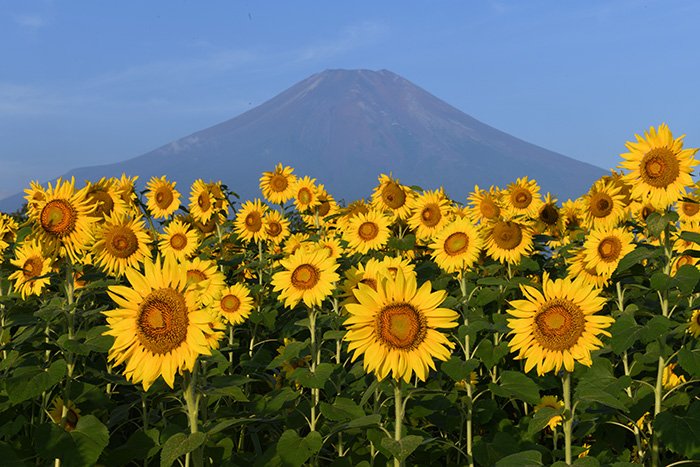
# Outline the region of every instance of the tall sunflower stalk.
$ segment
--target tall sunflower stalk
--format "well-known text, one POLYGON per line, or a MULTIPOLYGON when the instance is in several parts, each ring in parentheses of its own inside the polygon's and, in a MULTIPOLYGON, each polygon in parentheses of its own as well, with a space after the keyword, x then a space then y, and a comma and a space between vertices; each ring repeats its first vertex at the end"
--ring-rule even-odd
MULTIPOLYGON (((474 463, 473 458, 473 428, 472 424, 473 420, 473 387, 470 379, 466 385, 468 404, 466 408, 466 449, 468 466, 473 467, 474 463)), ((464 310, 464 324, 467 328, 469 324, 466 312, 468 298, 467 295, 466 270, 463 270, 460 275, 460 289, 462 297, 464 310)), ((467 331, 464 338, 463 350, 467 362, 471 357, 470 335, 467 331)))

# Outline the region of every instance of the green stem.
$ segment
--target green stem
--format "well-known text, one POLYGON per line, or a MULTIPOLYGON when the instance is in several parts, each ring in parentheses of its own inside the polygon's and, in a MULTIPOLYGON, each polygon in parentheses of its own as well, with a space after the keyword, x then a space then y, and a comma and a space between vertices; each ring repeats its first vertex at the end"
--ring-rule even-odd
POLYGON ((572 433, 573 419, 574 415, 572 410, 571 401, 571 374, 565 370, 562 379, 563 395, 565 411, 565 415, 566 417, 563 423, 563 427, 565 444, 565 461, 568 465, 572 465, 572 433))
MULTIPOLYGON (((395 426, 394 437, 395 441, 400 442, 402 435, 403 412, 402 387, 402 380, 398 380, 394 382, 394 395, 395 417, 395 426)), ((395 457, 394 460, 394 467, 401 467, 402 463, 399 459, 395 457)))
MULTIPOLYGON (((316 336, 316 320, 319 312, 311 306, 308 311, 309 328, 310 336, 311 367, 310 369, 311 373, 315 373, 318 364, 320 359, 320 351, 317 347, 316 336)), ((309 425, 311 431, 316 431, 317 415, 317 407, 319 403, 319 399, 320 393, 318 388, 311 388, 311 395, 312 399, 311 404, 311 409, 309 425)))
MULTIPOLYGON (((191 372, 186 372, 183 376, 183 396, 187 413, 188 423, 190 430, 190 434, 198 433, 199 404, 200 400, 200 395, 197 391, 197 376, 199 369, 199 363, 197 360, 191 372)), ((200 447, 186 454, 185 463, 185 467, 189 467, 191 461, 195 467, 203 467, 203 455, 202 448, 200 447)))
MULTIPOLYGON (((473 456, 473 414, 472 410, 473 400, 473 388, 471 382, 471 375, 467 375, 466 388, 467 390, 468 404, 466 408, 466 448, 467 460, 469 467, 474 467, 473 456)), ((464 302, 463 307, 466 308, 467 289, 466 276, 466 271, 462 271, 460 279, 460 289, 464 302)), ((470 337, 467 331, 464 338, 464 346, 465 360, 468 361, 471 355, 470 344, 470 337)), ((469 322, 465 311, 464 318, 464 325, 468 328, 469 322)))

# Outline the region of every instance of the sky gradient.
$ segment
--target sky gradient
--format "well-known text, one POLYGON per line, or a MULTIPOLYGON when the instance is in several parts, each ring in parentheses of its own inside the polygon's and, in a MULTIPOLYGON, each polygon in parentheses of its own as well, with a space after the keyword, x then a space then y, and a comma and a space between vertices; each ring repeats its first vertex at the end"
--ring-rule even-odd
POLYGON ((29 0, 0 2, 0 199, 22 190, 32 179, 44 182, 73 168, 115 162, 135 157, 176 139, 237 116, 314 73, 331 68, 389 69, 483 122, 532 143, 606 169, 617 166, 625 142, 653 125, 667 122, 676 136, 687 132, 686 146, 700 147, 700 52, 697 29, 700 1, 485 2, 443 1, 332 2, 176 1, 122 2, 29 0))

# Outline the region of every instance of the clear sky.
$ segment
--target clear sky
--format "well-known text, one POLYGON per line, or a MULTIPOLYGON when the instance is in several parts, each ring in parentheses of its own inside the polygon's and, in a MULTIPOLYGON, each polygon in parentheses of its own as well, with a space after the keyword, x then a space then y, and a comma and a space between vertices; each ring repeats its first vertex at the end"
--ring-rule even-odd
POLYGON ((626 141, 652 126, 666 121, 676 135, 687 133, 686 146, 700 147, 700 1, 360 1, 202 1, 0 0, 0 198, 21 191, 32 180, 46 181, 76 167, 114 162, 138 156, 166 143, 235 116, 259 104, 313 73, 332 68, 389 69, 483 122, 525 140, 607 169, 616 166, 626 141))

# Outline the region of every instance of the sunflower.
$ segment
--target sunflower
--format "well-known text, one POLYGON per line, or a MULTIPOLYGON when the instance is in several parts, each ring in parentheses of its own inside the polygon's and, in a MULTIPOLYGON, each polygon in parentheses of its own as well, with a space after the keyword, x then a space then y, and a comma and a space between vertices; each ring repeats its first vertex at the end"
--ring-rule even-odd
POLYGON ((276 292, 280 292, 278 300, 283 301, 286 307, 291 308, 295 307, 302 300, 308 307, 320 306, 321 302, 333 292, 334 284, 340 278, 336 272, 338 264, 323 250, 308 251, 300 247, 293 255, 279 261, 285 270, 273 274, 272 283, 276 292))
POLYGON ((600 274, 611 275, 617 267, 621 259, 635 248, 634 243, 634 235, 623 228, 614 228, 616 229, 596 230, 590 232, 583 245, 583 249, 585 252, 585 260, 588 267, 593 268, 600 274))
POLYGON ((366 214, 370 211, 371 207, 364 199, 360 199, 352 202, 346 207, 340 210, 341 216, 337 218, 336 222, 338 230, 342 231, 346 229, 350 221, 356 216, 360 214, 366 214))
POLYGON ((336 261, 340 258, 344 251, 344 249, 339 239, 331 236, 327 236, 314 243, 317 249, 325 250, 328 254, 330 258, 336 261))
POLYGON ((260 188, 264 197, 271 203, 283 204, 294 197, 294 185, 297 177, 293 175, 294 169, 288 166, 284 166, 279 162, 275 167, 274 171, 270 172, 263 172, 260 182, 260 188))
POLYGON ((535 232, 546 234, 556 238, 561 238, 564 230, 564 222, 565 218, 560 214, 560 209, 557 205, 557 199, 553 197, 550 193, 547 193, 539 210, 538 211, 535 221, 535 232))
POLYGON ((267 206, 263 204, 261 200, 256 199, 253 201, 247 201, 243 203, 237 214, 234 225, 234 229, 239 238, 245 241, 252 241, 256 242, 262 240, 265 236, 263 220, 267 210, 267 206))
MULTIPOLYGON (((534 406, 534 411, 535 413, 544 408, 551 408, 557 410, 564 410, 564 403, 555 396, 550 395, 546 395, 541 397, 540 403, 534 406)), ((553 415, 550 419, 547 425, 551 430, 555 429, 557 425, 561 425, 563 419, 561 415, 553 415)))
POLYGON ((283 250, 285 254, 289 255, 293 254, 300 249, 304 249, 307 244, 306 242, 309 238, 309 234, 303 232, 299 232, 289 235, 285 241, 283 250))
POLYGON ((420 240, 429 240, 432 235, 440 231, 450 220, 450 203, 442 190, 436 190, 432 191, 426 191, 412 199, 410 203, 411 214, 407 221, 409 226, 415 231, 416 238, 420 240))
POLYGON ((584 283, 591 284, 597 288, 605 287, 610 281, 612 273, 602 273, 597 271, 595 267, 590 267, 586 260, 586 251, 583 249, 579 249, 570 260, 568 259, 567 275, 570 277, 580 277, 584 283))
POLYGON ((533 250, 533 235, 531 226, 523 220, 516 219, 510 220, 500 220, 489 225, 485 229, 485 247, 487 254, 496 260, 502 263, 506 263, 517 264, 523 255, 528 254, 533 250))
POLYGON ((315 186, 316 179, 305 176, 305 177, 297 179, 293 186, 294 194, 294 202, 299 212, 306 212, 311 210, 320 204, 316 184, 315 186))
POLYGON ((111 215, 105 218, 105 222, 97 228, 95 234, 98 239, 93 246, 92 251, 95 263, 109 274, 120 276, 124 274, 127 268, 138 268, 138 264, 151 256, 150 247, 151 239, 141 218, 132 218, 128 216, 111 215))
POLYGON ((678 213, 681 226, 687 226, 691 227, 700 225, 700 204, 699 200, 687 198, 676 202, 676 212, 678 213))
POLYGON ((263 218, 264 239, 276 245, 280 244, 283 241, 290 235, 289 222, 278 210, 267 210, 263 218))
POLYGON ((28 295, 40 295, 42 291, 50 282, 48 275, 51 271, 52 267, 52 260, 50 256, 46 257, 43 252, 40 243, 36 240, 26 241, 15 250, 16 259, 9 261, 20 269, 9 275, 8 279, 16 281, 14 286, 24 300, 28 295))
POLYGON ((52 421, 58 425, 62 425, 65 430, 69 432, 75 429, 80 418, 80 411, 70 399, 65 405, 63 400, 61 397, 57 397, 53 400, 51 409, 48 414, 52 421), (65 422, 63 415, 64 405, 66 409, 65 422))
POLYGON ((243 284, 239 283, 228 287, 223 288, 214 302, 214 308, 226 321, 232 325, 240 324, 248 318, 253 307, 253 301, 248 288, 243 284))
POLYGON ((229 204, 224 194, 220 182, 205 183, 202 179, 198 179, 191 186, 189 209, 190 213, 195 220, 205 224, 213 217, 219 215, 227 216, 229 204))
POLYGON ((451 273, 465 270, 473 265, 477 259, 483 247, 483 241, 476 227, 467 219, 462 218, 453 221, 433 237, 433 242, 428 246, 433 250, 432 255, 435 262, 446 272, 451 273))
POLYGON ((167 257, 171 256, 182 262, 194 255, 200 243, 197 233, 186 223, 179 219, 175 219, 164 228, 164 232, 159 235, 159 249, 163 255, 167 257))
POLYGON ((640 198, 649 202, 658 209, 665 209, 670 205, 684 196, 686 192, 686 188, 694 184, 691 176, 692 168, 699 163, 694 157, 697 149, 693 148, 683 149, 683 141, 684 135, 674 139, 670 130, 666 124, 662 124, 656 129, 652 126, 644 136, 635 135, 637 142, 627 142, 626 146, 629 152, 620 155, 625 160, 620 163, 620 167, 631 171, 625 177, 626 181, 632 185, 632 198, 640 198))
POLYGON ((352 303, 357 303, 354 293, 360 283, 367 285, 375 290, 379 281, 384 277, 394 280, 399 270, 406 277, 411 275, 415 275, 414 266, 410 264, 408 260, 398 257, 387 256, 380 261, 372 257, 364 263, 359 263, 355 266, 353 266, 345 272, 345 280, 343 284, 341 296, 345 299, 343 304, 352 303))
POLYGON ((619 187, 612 182, 602 179, 595 182, 587 194, 582 199, 582 207, 584 219, 584 224, 590 229, 604 229, 616 227, 624 218, 626 205, 624 203, 624 196, 621 192, 619 187))
POLYGON ((167 218, 180 208, 180 202, 181 194, 175 189, 176 181, 168 181, 165 176, 159 177, 152 177, 147 184, 146 189, 147 207, 154 219, 163 219, 167 218))
POLYGON ((691 318, 689 322, 687 331, 691 334, 696 338, 700 337, 700 308, 693 311, 691 318))
POLYGON ((225 285, 225 277, 223 273, 219 271, 216 262, 209 260, 203 260, 199 258, 193 258, 185 263, 187 280, 191 288, 197 291, 199 302, 204 305, 209 305, 213 302, 215 297, 225 285))
POLYGON ((129 209, 137 209, 137 200, 138 198, 135 189, 135 184, 139 177, 137 176, 130 177, 123 173, 122 173, 121 177, 115 182, 118 194, 122 200, 129 209))
POLYGON ((470 215, 473 223, 480 223, 494 221, 498 219, 501 215, 502 207, 501 193, 497 188, 492 185, 488 191, 479 188, 476 184, 474 190, 468 198, 470 206, 470 215))
POLYGON ((408 187, 400 184, 398 179, 391 178, 391 175, 381 174, 378 176, 379 185, 375 187, 372 196, 372 208, 384 211, 388 211, 392 213, 392 219, 400 218, 398 219, 406 220, 410 214, 410 201, 414 196, 414 192, 408 187))
POLYGON ((518 215, 533 219, 537 214, 543 203, 540 193, 540 188, 535 180, 529 180, 528 177, 517 178, 516 182, 509 184, 507 188, 503 191, 503 200, 506 213, 512 216, 518 215))
POLYGON ((378 250, 385 246, 389 238, 391 233, 389 229, 389 219, 380 211, 376 210, 372 210, 366 214, 360 214, 354 217, 348 224, 346 229, 343 233, 343 237, 349 243, 349 248, 362 254, 366 253, 371 250, 378 250))
POLYGON ((27 213, 30 218, 37 217, 46 199, 46 190, 38 181, 30 181, 30 188, 25 189, 26 196, 24 198, 27 202, 27 213))
POLYGON ((572 280, 568 278, 551 280, 545 271, 542 280, 542 292, 530 286, 520 285, 525 300, 516 300, 509 302, 513 308, 506 311, 515 318, 507 320, 513 336, 509 343, 510 351, 519 353, 515 359, 525 359, 525 372, 529 372, 536 365, 538 375, 543 375, 552 370, 559 371, 563 365, 566 371, 573 372, 575 360, 589 367, 592 363, 589 352, 601 347, 602 343, 595 335, 600 334, 611 336, 605 329, 614 322, 613 317, 594 315, 604 307, 606 299, 600 295, 600 290, 578 278, 572 280))
POLYGON ((686 382, 686 379, 684 375, 679 375, 675 374, 674 370, 678 364, 674 363, 670 363, 663 369, 662 380, 662 385, 665 390, 669 390, 674 388, 679 385, 686 382))
POLYGON ((327 228, 332 226, 336 219, 336 215, 340 210, 338 205, 333 196, 326 191, 323 184, 319 184, 317 187, 317 195, 319 203, 314 209, 312 214, 308 214, 302 215, 302 218, 307 225, 311 227, 317 228, 322 226, 327 228))
MULTIPOLYGON (((15 242, 16 238, 17 231, 19 228, 19 224, 14 218, 9 215, 4 213, 0 213, 0 243, 4 243, 6 248, 11 243, 15 242)), ((0 253, 4 249, 0 246, 0 253)))
POLYGON ((428 280, 418 288, 415 274, 405 275, 399 270, 394 278, 386 277, 379 281, 376 290, 362 283, 354 293, 358 302, 344 305, 350 316, 343 324, 348 330, 344 339, 349 342, 348 351, 354 351, 352 362, 363 354, 365 372, 373 372, 380 381, 391 372, 393 379, 409 382, 414 372, 420 381, 425 381, 430 369, 435 369, 434 358, 444 361, 448 359, 454 346, 438 328, 453 328, 458 325, 456 312, 439 306, 448 294, 444 291, 431 292, 431 284, 428 280))
POLYGON ((220 323, 214 315, 199 305, 195 291, 190 289, 185 267, 172 260, 156 258, 154 262, 147 260, 144 265, 144 273, 129 268, 125 274, 131 286, 110 286, 108 294, 119 308, 105 312, 109 329, 103 334, 114 336, 115 340, 109 352, 108 358, 115 366, 126 362, 124 373, 126 378, 134 383, 142 382, 145 392, 159 376, 173 389, 175 374, 193 370, 198 355, 210 355, 212 346, 222 336, 220 323))
POLYGON ((118 190, 116 179, 102 177, 97 183, 87 182, 85 186, 87 202, 94 207, 90 215, 100 220, 113 214, 120 216, 126 214, 128 207, 124 202, 118 190))
POLYGON ((45 251, 68 256, 72 262, 78 262, 80 256, 87 248, 92 239, 91 225, 97 220, 89 215, 93 207, 89 205, 86 199, 86 192, 85 188, 75 192, 75 180, 67 181, 58 179, 53 187, 50 182, 44 193, 44 200, 38 203, 30 218, 34 224, 34 235, 44 246, 45 251))

